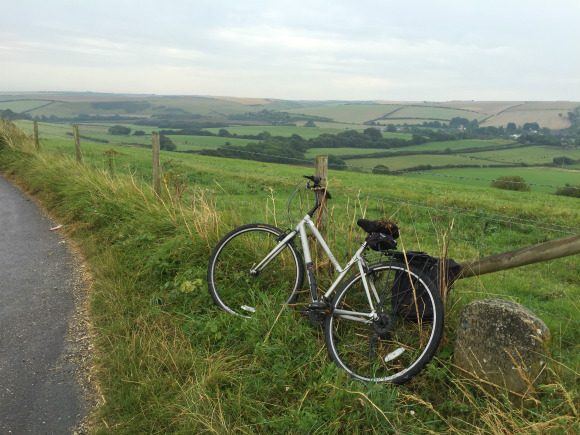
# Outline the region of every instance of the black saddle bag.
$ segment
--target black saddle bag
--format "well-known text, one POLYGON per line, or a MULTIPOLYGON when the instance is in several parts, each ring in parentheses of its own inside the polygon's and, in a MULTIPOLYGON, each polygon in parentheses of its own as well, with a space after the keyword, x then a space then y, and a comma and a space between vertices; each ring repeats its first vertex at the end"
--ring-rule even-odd
POLYGON ((432 305, 425 285, 435 289, 435 297, 441 297, 441 286, 442 280, 449 289, 460 270, 460 265, 450 259, 445 260, 446 274, 439 274, 442 263, 439 258, 432 257, 425 253, 409 251, 405 255, 401 252, 392 253, 393 258, 404 264, 408 263, 409 269, 420 278, 412 276, 405 270, 396 272, 392 290, 392 310, 407 320, 416 322, 420 319, 424 321, 431 321, 433 317, 432 305))

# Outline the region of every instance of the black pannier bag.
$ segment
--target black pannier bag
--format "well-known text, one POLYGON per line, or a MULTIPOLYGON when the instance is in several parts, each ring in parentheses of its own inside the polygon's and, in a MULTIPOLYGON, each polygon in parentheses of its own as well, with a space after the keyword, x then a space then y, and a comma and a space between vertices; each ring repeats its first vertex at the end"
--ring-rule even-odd
MULTIPOLYGON (((407 320, 416 322, 419 318, 423 321, 431 321, 433 317, 432 307, 424 286, 418 279, 412 276, 404 270, 396 272, 392 290, 392 310, 407 320)), ((423 252, 407 251, 406 256, 401 252, 391 253, 392 257, 404 264, 408 264, 409 269, 416 274, 429 286, 433 286, 437 292, 439 297, 441 293, 440 283, 442 277, 449 289, 460 270, 461 266, 451 259, 445 260, 446 275, 440 276, 440 266, 441 262, 439 258, 432 257, 423 252)))

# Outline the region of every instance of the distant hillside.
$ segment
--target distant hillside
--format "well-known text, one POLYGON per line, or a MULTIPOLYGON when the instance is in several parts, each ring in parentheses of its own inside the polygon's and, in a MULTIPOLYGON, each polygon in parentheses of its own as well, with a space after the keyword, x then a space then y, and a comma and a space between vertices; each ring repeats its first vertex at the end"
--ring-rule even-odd
POLYGON ((0 110, 9 109, 17 113, 25 113, 34 118, 73 118, 80 115, 93 116, 111 116, 116 115, 140 118, 156 117, 169 118, 195 116, 216 121, 225 120, 234 121, 238 118, 245 123, 260 123, 261 119, 272 117, 272 112, 288 112, 286 118, 305 119, 309 117, 330 122, 355 125, 374 124, 378 125, 401 124, 418 124, 431 121, 447 122, 454 117, 477 119, 482 126, 500 126, 512 122, 521 125, 528 122, 538 122, 543 128, 562 129, 570 126, 568 113, 580 106, 580 102, 559 101, 551 102, 495 101, 404 102, 398 101, 299 101, 262 98, 214 97, 208 96, 175 96, 95 93, 38 92, 34 93, 0 93, 0 110))

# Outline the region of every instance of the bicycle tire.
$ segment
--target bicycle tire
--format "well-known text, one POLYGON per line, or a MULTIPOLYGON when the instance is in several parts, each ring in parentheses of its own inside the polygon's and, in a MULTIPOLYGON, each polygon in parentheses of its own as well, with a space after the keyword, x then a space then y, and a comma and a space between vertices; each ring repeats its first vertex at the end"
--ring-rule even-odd
MULTIPOLYGON (((442 336, 444 320, 443 305, 436 286, 427 277, 416 271, 409 271, 404 263, 394 261, 371 266, 369 272, 371 276, 388 269, 396 272, 411 273, 407 276, 416 278, 416 286, 426 293, 434 313, 431 320, 417 322, 421 334, 423 324, 431 324, 431 330, 427 344, 417 358, 413 358, 413 362, 402 370, 392 374, 381 376, 372 376, 356 372, 358 371, 348 359, 348 351, 353 352, 350 346, 347 351, 339 349, 343 344, 339 342, 344 339, 338 336, 338 315, 329 314, 325 320, 325 338, 328 351, 331 358, 336 364, 354 378, 362 381, 379 383, 384 382, 398 384, 407 382, 416 375, 429 363, 436 351, 442 336)), ((361 276, 357 275, 343 285, 334 298, 331 307, 331 311, 342 305, 350 289, 357 290, 355 284, 361 283, 361 276)), ((390 315, 397 319, 391 321, 392 323, 409 324, 408 318, 393 312, 390 315)), ((392 354, 396 355, 398 350, 401 356, 407 351, 407 347, 400 347, 394 351, 387 352, 384 361, 392 354)), ((371 362, 377 373, 379 368, 387 371, 386 367, 380 367, 383 363, 381 355, 376 362, 371 362)), ((357 336, 356 340, 362 343, 360 339, 361 333, 351 334, 352 337, 357 336)), ((392 342, 400 346, 402 345, 393 338, 392 342)), ((394 293, 390 289, 385 289, 385 293, 394 293)), ((413 285, 413 290, 417 295, 417 291, 413 285)), ((395 362, 400 357, 394 357, 395 362)), ((370 337, 368 342, 372 343, 370 337)), ((344 348, 348 348, 345 343, 344 348)))
MULTIPOLYGON (((214 249, 210 258, 207 272, 208 290, 214 302, 222 309, 230 314, 239 315, 243 317, 251 317, 252 311, 255 307, 251 305, 241 304, 236 304, 242 308, 237 308, 227 301, 224 292, 223 286, 216 282, 216 265, 218 265, 220 260, 220 254, 223 258, 224 249, 241 235, 250 233, 268 235, 273 243, 276 242, 285 234, 280 228, 265 224, 247 224, 234 229, 223 237, 214 249)), ((289 295, 284 301, 285 304, 294 303, 298 295, 298 291, 303 285, 305 272, 301 254, 290 241, 276 258, 283 254, 287 254, 291 255, 293 261, 295 272, 295 278, 289 284, 289 295)), ((260 275, 272 268, 269 264, 267 267, 260 275)), ((290 266, 287 273, 293 273, 290 266)), ((262 258, 255 258, 254 261, 260 261, 262 258)), ((248 289, 239 288, 241 292, 248 289)), ((231 261, 236 261, 235 256, 231 261)), ((251 281, 252 277, 246 280, 251 281)), ((249 275, 249 267, 247 270, 249 275)))

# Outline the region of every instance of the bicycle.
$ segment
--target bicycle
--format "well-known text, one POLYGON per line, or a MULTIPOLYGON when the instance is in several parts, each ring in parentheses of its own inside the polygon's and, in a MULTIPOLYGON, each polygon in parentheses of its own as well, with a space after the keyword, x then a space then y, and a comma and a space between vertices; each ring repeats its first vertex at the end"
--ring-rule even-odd
POLYGON ((267 224, 250 224, 241 226, 228 233, 216 246, 210 258, 208 269, 208 289, 215 303, 227 313, 249 318, 255 313, 261 304, 295 304, 306 274, 311 301, 303 312, 312 321, 324 324, 326 346, 332 360, 357 380, 372 382, 404 383, 421 371, 434 355, 443 332, 443 306, 436 286, 428 275, 412 268, 405 253, 395 251, 398 229, 394 223, 361 219, 356 223, 367 232, 367 237, 344 267, 339 264, 312 219, 321 204, 320 195, 330 199, 330 195, 317 177, 305 176, 309 181, 305 187, 315 193, 314 206, 291 231, 287 232, 267 224), (307 234, 308 228, 338 274, 326 292, 319 292, 307 234), (384 253, 386 260, 369 265, 364 254, 369 249, 384 253), (296 237, 300 238, 302 254, 293 243, 296 237), (354 266, 359 270, 355 276, 345 279, 354 266))

